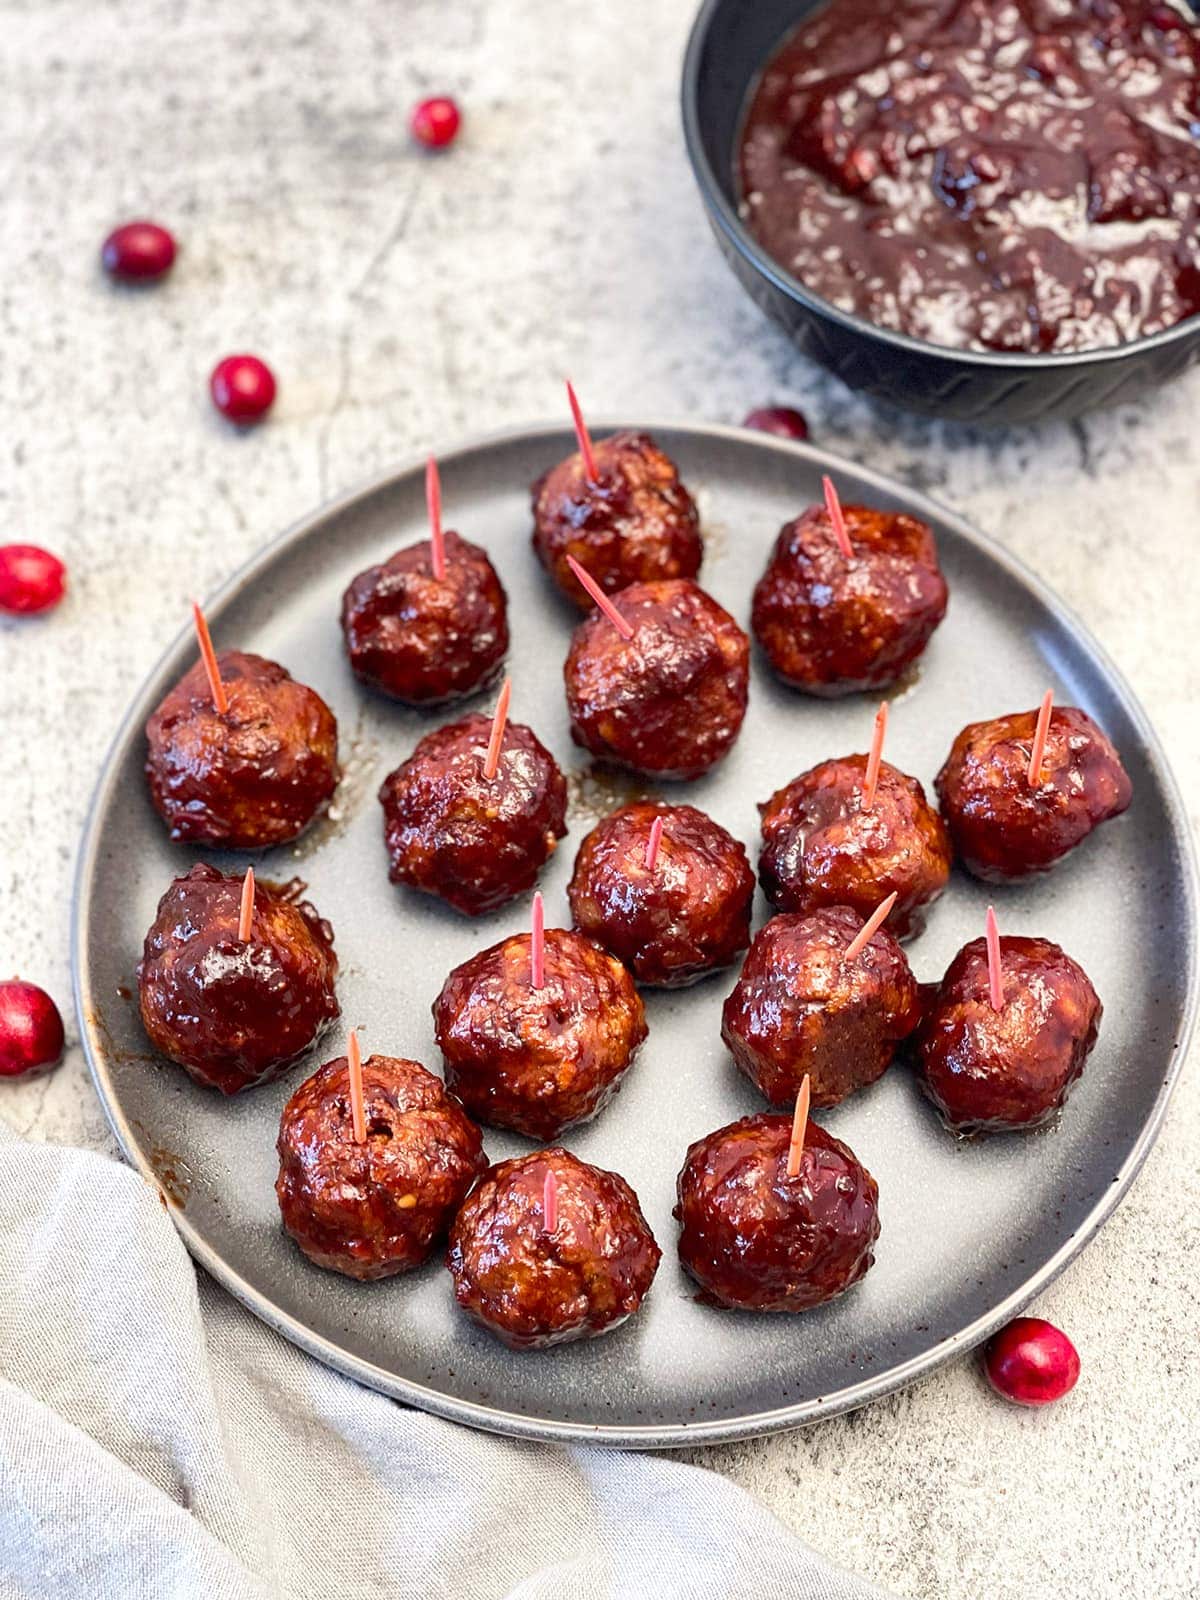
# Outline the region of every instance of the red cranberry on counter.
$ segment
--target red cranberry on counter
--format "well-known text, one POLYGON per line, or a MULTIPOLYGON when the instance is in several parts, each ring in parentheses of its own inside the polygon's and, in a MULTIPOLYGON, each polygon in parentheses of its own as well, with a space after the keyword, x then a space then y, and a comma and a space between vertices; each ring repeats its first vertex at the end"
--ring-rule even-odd
POLYGON ((62 600, 65 588, 66 568, 60 560, 49 552, 34 545, 14 544, 0 547, 0 613, 16 615, 32 615, 52 609, 62 600))
POLYGON ((104 269, 112 278, 125 282, 148 282, 162 278, 170 269, 176 256, 176 243, 170 232, 156 223, 144 220, 135 220, 118 227, 109 234, 102 247, 101 258, 104 269))
POLYGON ((1073 1388, 1080 1374, 1080 1357, 1066 1334, 1044 1319, 1019 1316, 1001 1329, 986 1345, 983 1360, 985 1375, 998 1393, 1017 1404, 1034 1407, 1049 1404, 1060 1399, 1073 1388))
POLYGON ((60 1061, 64 1047, 64 1031, 61 1016, 52 998, 36 985, 15 978, 0 982, 0 1079, 15 1080, 32 1077, 48 1070, 60 1061))
POLYGON ((258 421, 268 412, 276 397, 276 381, 270 369, 259 357, 248 354, 237 354, 225 358, 214 368, 210 381, 211 394, 217 409, 230 420, 240 425, 258 421))
POLYGON ((442 148, 452 144, 458 133, 462 116, 455 101, 449 97, 437 96, 422 101, 414 108, 410 120, 411 131, 416 139, 427 148, 442 148))
POLYGON ((808 439, 809 431, 806 419, 798 410, 788 407, 769 407, 752 410, 743 420, 742 426, 796 441, 808 439))

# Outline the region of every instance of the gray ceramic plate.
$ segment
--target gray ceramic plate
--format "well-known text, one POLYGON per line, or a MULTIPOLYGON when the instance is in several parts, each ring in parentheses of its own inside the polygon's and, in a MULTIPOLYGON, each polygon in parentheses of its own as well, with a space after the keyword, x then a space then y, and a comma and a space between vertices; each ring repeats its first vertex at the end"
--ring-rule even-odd
MULTIPOLYGON (((1049 935, 1085 964, 1107 1007, 1099 1045, 1058 1127, 1037 1135, 961 1145, 943 1131, 902 1068, 824 1118, 878 1177, 883 1228, 875 1269, 843 1300, 798 1318, 721 1313, 696 1304, 674 1257, 673 1182, 691 1140, 761 1105, 725 1055, 718 1016, 731 974, 678 994, 647 994, 650 1037, 616 1102, 566 1142, 632 1181, 665 1253, 644 1309, 613 1336, 544 1353, 512 1355, 459 1316, 439 1262, 403 1280, 361 1286, 309 1266, 281 1231, 273 1193, 275 1132, 281 1105, 301 1075, 228 1103, 149 1054, 130 995, 142 938, 163 888, 198 855, 168 843, 142 785, 143 720, 195 654, 183 631, 131 706, 100 779, 78 866, 75 962, 81 1029, 100 1098, 128 1159, 161 1188, 194 1257, 259 1316, 326 1362, 398 1398, 477 1426, 514 1434, 646 1447, 762 1434, 842 1411, 904 1384, 981 1339, 1045 1285, 1092 1236, 1130 1184, 1160 1125, 1195 1009, 1196 882, 1184 812, 1159 746, 1129 691, 1077 622, 1009 555, 939 507, 897 484, 815 450, 728 428, 659 426, 655 431, 700 499, 707 543, 703 582, 743 621, 771 540, 782 522, 819 496, 820 473, 833 470, 845 498, 908 509, 934 525, 952 594, 949 613, 912 680, 894 697, 887 756, 928 785, 964 722, 1036 704, 1047 684, 1094 715, 1116 740, 1134 779, 1134 805, 1042 883, 997 891, 1001 930, 1049 935)), ((528 899, 474 923, 387 884, 376 788, 436 721, 364 695, 346 669, 337 620, 341 591, 356 571, 424 533, 422 471, 416 463, 323 509, 264 551, 210 603, 216 641, 275 656, 322 692, 339 716, 346 777, 332 816, 297 846, 254 859, 267 878, 302 877, 338 936, 344 1026, 360 1027, 365 1047, 438 1064, 429 1008, 449 968, 527 922, 528 899)), ((576 846, 593 822, 637 785, 592 772, 570 742, 559 669, 575 617, 551 591, 529 549, 528 483, 573 446, 564 429, 538 428, 470 445, 441 457, 447 523, 487 545, 511 596, 513 716, 532 725, 571 772, 571 832, 542 880, 551 924, 566 916, 564 892, 576 846)), ((748 720, 730 759, 706 780, 671 790, 710 811, 754 850, 758 801, 814 761, 867 747, 872 701, 815 702, 782 690, 756 663, 748 720)), ((909 953, 919 978, 938 977, 959 944, 981 932, 988 892, 958 875, 909 953)), ((530 1147, 516 1137, 488 1133, 493 1160, 530 1147)))

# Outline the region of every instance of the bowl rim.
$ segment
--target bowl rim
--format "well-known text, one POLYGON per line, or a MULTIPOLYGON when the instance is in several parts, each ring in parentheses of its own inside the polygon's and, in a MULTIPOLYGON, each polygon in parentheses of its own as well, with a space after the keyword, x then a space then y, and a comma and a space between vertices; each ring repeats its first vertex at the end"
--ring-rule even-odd
POLYGON ((940 345, 875 323, 855 313, 846 312, 811 291, 800 279, 787 272, 756 242, 728 200, 705 149, 699 105, 699 76, 713 18, 730 0, 703 0, 690 31, 684 56, 681 84, 681 105, 685 145, 692 171, 710 216, 733 246, 776 290, 814 316, 835 323, 850 334, 873 339, 913 357, 991 368, 998 372, 1029 374, 1111 364, 1191 338, 1200 338, 1200 312, 1165 329, 1124 342, 1090 349, 1041 353, 978 350, 940 345))

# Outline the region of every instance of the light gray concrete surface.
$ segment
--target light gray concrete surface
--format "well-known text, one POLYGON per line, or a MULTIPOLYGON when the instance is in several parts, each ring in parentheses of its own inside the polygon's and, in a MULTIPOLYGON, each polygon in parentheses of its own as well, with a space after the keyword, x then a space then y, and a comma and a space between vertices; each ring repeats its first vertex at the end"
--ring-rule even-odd
MULTIPOLYGON (((1200 462, 1193 447, 1200 373, 1147 403, 1067 427, 986 435, 875 411, 804 362, 743 297, 712 247, 680 144, 676 79, 694 0, 412 0, 334 5, 165 0, 0 0, 0 232, 0 539, 45 542, 71 565, 70 600, 46 621, 0 624, 0 968, 44 983, 69 1007, 68 926, 72 856, 96 771, 121 709, 196 593, 203 593, 296 516, 399 457, 505 424, 562 415, 561 374, 570 371, 592 411, 737 421, 755 403, 800 404, 820 442, 926 487, 1014 548, 1082 613, 1146 702, 1190 795, 1197 793, 1200 462), (96 270, 97 246, 110 225, 134 213, 156 216, 177 230, 183 250, 172 280, 151 292, 113 291, 96 270), (245 347, 264 355, 280 376, 280 402, 267 427, 238 436, 210 410, 205 377, 218 356, 245 347), (467 110, 461 144, 434 160, 411 148, 404 113, 419 95, 453 91, 467 110)), ((746 1485, 815 1546, 906 1596, 959 1600, 1148 1595, 1177 1600, 1200 1592, 1200 1411, 1195 1343, 1200 1079, 1186 1074, 1160 1144, 1118 1216, 1040 1304, 1081 1347, 1085 1374, 1070 1400, 1043 1415, 1020 1412, 991 1398, 969 1360, 857 1415, 788 1436, 694 1456, 746 1485)), ((0 1093, 0 1115, 33 1137, 112 1148, 75 1042, 57 1075, 0 1093)))

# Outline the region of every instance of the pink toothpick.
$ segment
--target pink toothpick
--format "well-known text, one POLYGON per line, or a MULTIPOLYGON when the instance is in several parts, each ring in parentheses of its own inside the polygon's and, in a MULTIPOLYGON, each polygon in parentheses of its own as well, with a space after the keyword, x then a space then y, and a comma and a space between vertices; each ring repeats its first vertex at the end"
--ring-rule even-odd
POLYGON ((885 921, 893 908, 897 899, 897 892, 893 891, 888 897, 879 904, 846 949, 843 959, 848 960, 856 958, 885 921))
POLYGON ((445 577, 445 545, 442 525, 440 476, 435 458, 429 457, 426 468, 426 496, 430 533, 432 566, 434 577, 441 582, 445 577))
POLYGON ((553 1168, 547 1167, 543 1191, 543 1217, 544 1231, 549 1234, 553 1234, 557 1226, 557 1189, 556 1178, 553 1168))
POLYGON ((663 820, 661 815, 654 818, 646 851, 645 864, 647 872, 653 872, 657 861, 663 833, 663 820))
POLYGON ((219 715, 225 715, 228 709, 227 693, 221 679, 217 660, 206 619, 199 604, 193 600, 192 605, 194 625, 201 657, 208 680, 214 707, 219 715))
POLYGON ((823 477, 823 489, 826 508, 836 539, 842 554, 848 562, 853 560, 854 553, 846 525, 844 514, 837 491, 831 478, 827 475, 823 477))
POLYGON ((1042 767, 1051 719, 1053 703, 1053 690, 1047 690, 1040 707, 1037 719, 1028 772, 1028 783, 1035 787, 1040 783, 1042 767))
POLYGON ((541 893, 537 892, 533 897, 531 927, 531 982, 533 988, 538 989, 544 986, 544 902, 541 893))
POLYGON ((361 1053, 356 1032, 352 1030, 349 1035, 348 1052, 349 1082, 354 1142, 360 1144, 366 1141, 366 1130, 361 1053))
POLYGON ((597 606, 625 640, 632 639, 634 631, 632 627, 610 599, 574 557, 567 555, 566 560, 573 574, 597 606))
POLYGON ((994 908, 989 905, 986 918, 986 938, 990 1003, 993 1010, 999 1012, 1003 1007, 1003 976, 1001 962, 1000 942, 994 908))
POLYGON ((507 720, 511 695, 511 680, 506 679, 499 694, 483 769, 485 778, 490 781, 496 777, 507 720))
POLYGON ((251 934, 254 908, 255 882, 253 867, 248 867, 244 877, 241 895, 238 934, 239 941, 244 943, 249 941, 251 934))
POLYGON ((809 1112, 811 1091, 809 1074, 805 1074, 797 1096, 789 1145, 787 1165, 787 1176, 794 1179, 800 1172, 809 1112))
POLYGON ((888 716, 888 706, 886 701, 881 703, 875 717, 872 742, 867 761, 863 789, 862 810, 872 810, 875 800, 882 755, 882 750, 887 728, 888 716))
POLYGON ((593 485, 600 481, 591 439, 582 414, 580 406, 571 382, 567 380, 566 387, 580 453, 584 464, 587 481, 593 485))

